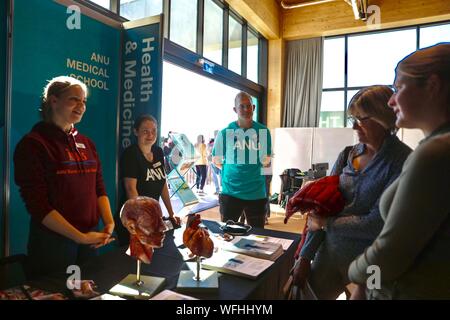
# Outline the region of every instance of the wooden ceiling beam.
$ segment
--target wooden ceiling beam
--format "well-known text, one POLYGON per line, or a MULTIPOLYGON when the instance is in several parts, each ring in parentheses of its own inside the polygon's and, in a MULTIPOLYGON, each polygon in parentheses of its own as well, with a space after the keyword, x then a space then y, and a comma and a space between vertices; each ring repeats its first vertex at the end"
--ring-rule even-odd
POLYGON ((226 0, 227 3, 238 13, 253 27, 266 38, 270 40, 275 39, 279 39, 281 36, 281 23, 280 19, 281 15, 281 10, 279 4, 273 0, 226 0))

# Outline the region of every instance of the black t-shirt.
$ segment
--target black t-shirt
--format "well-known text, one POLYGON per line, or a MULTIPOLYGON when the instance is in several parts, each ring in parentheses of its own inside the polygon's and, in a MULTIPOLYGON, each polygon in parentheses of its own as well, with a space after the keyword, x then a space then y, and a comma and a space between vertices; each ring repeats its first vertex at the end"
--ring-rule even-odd
POLYGON ((121 161, 121 178, 133 178, 137 179, 137 191, 140 196, 145 196, 150 197, 159 201, 166 179, 166 174, 164 168, 164 157, 162 149, 158 145, 153 145, 151 150, 153 154, 153 161, 149 161, 145 158, 138 145, 134 144, 124 150, 121 161))

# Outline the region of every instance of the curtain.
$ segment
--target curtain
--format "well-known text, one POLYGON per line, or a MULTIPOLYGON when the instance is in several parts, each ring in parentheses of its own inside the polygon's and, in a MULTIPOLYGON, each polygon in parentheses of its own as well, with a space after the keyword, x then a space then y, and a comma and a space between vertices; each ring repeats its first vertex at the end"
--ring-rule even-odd
POLYGON ((319 124, 323 76, 323 56, 324 38, 316 38, 303 40, 289 41, 286 47, 286 69, 285 96, 283 120, 283 127, 317 127, 319 124))

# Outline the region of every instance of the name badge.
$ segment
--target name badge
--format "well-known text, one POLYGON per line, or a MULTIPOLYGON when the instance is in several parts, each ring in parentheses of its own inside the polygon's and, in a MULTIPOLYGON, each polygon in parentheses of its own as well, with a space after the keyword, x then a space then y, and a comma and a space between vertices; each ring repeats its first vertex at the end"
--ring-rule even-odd
POLYGON ((85 145, 82 143, 76 143, 76 147, 84 149, 86 149, 85 145))
POLYGON ((161 162, 159 161, 157 162, 152 166, 155 168, 161 166, 161 162))

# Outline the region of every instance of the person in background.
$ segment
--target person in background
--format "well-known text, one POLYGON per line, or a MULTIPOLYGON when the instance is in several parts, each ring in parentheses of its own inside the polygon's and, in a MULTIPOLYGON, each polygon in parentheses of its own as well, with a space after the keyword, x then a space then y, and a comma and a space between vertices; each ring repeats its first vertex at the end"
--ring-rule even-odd
POLYGON ((204 194, 204 187, 206 182, 207 172, 207 166, 208 162, 207 157, 207 148, 204 139, 204 135, 198 135, 197 140, 195 147, 196 151, 200 157, 195 163, 196 173, 197 177, 196 178, 196 186, 198 194, 204 194))
POLYGON ((219 130, 215 130, 217 131, 214 131, 214 138, 210 139, 210 140, 207 146, 208 161, 210 164, 210 170, 212 177, 213 182, 215 187, 215 191, 214 195, 218 195, 220 192, 220 182, 219 182, 221 171, 213 162, 212 159, 212 151, 214 146, 214 142, 217 136, 219 130))
MULTIPOLYGON (((386 105, 394 92, 387 86, 376 85, 361 89, 350 101, 348 111, 349 118, 358 137, 359 143, 352 147, 345 148, 339 155, 330 175, 339 175, 339 189, 345 201, 345 208, 334 217, 322 218, 310 214, 308 220, 308 233, 294 271, 294 281, 303 288, 307 279, 318 299, 336 299, 346 288, 350 281, 347 276, 348 267, 353 259, 363 252, 364 248, 370 245, 380 232, 383 224, 379 211, 379 203, 382 192, 399 176, 404 162, 412 150, 396 137, 395 113, 386 105)), ((290 211, 289 204, 286 210, 290 211)))
POLYGON ((272 175, 271 174, 267 174, 269 175, 266 175, 266 192, 268 200, 266 204, 266 210, 265 223, 266 225, 269 224, 270 212, 271 214, 270 207, 270 187, 272 179, 272 175))
POLYGON ((14 155, 15 180, 26 207, 31 216, 27 258, 25 269, 28 279, 34 279, 55 272, 65 272, 68 265, 81 265, 96 254, 96 249, 107 244, 114 239, 111 236, 115 226, 103 180, 100 161, 94 143, 87 137, 78 132, 74 125, 81 121, 86 110, 87 88, 85 84, 71 77, 61 76, 49 81, 43 92, 40 111, 42 121, 37 123, 28 134, 23 137, 16 147, 14 155), (102 230, 97 231, 100 216, 104 226, 102 230))
MULTIPOLYGON (((166 173, 164 169, 164 159, 163 150, 156 144, 157 130, 157 122, 155 118, 150 115, 142 115, 134 122, 134 133, 137 138, 137 143, 132 145, 125 149, 122 155, 120 165, 125 194, 121 202, 122 204, 129 199, 133 199, 139 196, 144 196, 152 198, 158 201, 161 198, 168 212, 170 221, 174 227, 180 227, 180 218, 175 215, 171 203, 166 178, 166 173)), ((129 234, 121 224, 117 224, 120 245, 124 245, 129 243, 129 234)), ((115 218, 120 219, 120 217, 115 218)))
POLYGON ((172 150, 172 149, 170 146, 170 138, 164 138, 163 143, 163 151, 164 157, 165 169, 166 173, 170 173, 171 169, 171 167, 169 161, 169 157, 172 150))
POLYGON ((352 298, 359 299, 450 299, 450 108, 450 42, 415 51, 397 64, 394 84, 395 92, 388 103, 396 115, 396 126, 403 128, 416 128, 422 130, 425 137, 405 163, 401 174, 383 194, 380 201, 380 210, 384 225, 379 235, 365 251, 352 262, 348 270, 348 278, 358 285, 352 298), (378 273, 378 283, 369 282, 371 286, 366 286, 374 272, 367 272, 369 266, 376 266, 378 273))
POLYGON ((215 142, 212 154, 214 163, 217 167, 222 169, 222 191, 219 197, 220 212, 222 221, 231 220, 236 222, 244 212, 248 225, 264 228, 266 212, 267 197, 265 176, 270 169, 271 159, 271 137, 269 129, 263 125, 253 120, 253 115, 255 108, 250 95, 244 92, 239 92, 235 98, 233 111, 237 114, 237 120, 231 123, 219 133, 215 142))

